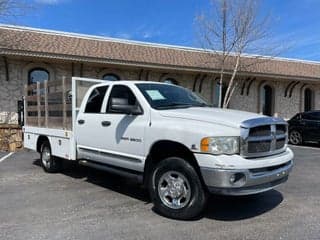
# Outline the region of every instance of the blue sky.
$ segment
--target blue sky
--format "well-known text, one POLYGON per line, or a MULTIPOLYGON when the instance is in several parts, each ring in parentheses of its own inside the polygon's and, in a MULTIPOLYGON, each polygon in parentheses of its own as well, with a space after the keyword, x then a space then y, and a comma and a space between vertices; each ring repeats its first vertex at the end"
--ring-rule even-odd
MULTIPOLYGON (((209 7, 209 0, 97 0, 30 0, 35 6, 33 10, 29 10, 26 15, 12 19, 6 19, 1 22, 5 23, 21 25, 32 27, 112 37, 159 43, 196 47, 200 46, 196 31, 195 17, 209 7)), ((278 43, 289 47, 280 55, 284 57, 320 61, 320 0, 262 0, 262 14, 272 14, 272 38, 278 43)))

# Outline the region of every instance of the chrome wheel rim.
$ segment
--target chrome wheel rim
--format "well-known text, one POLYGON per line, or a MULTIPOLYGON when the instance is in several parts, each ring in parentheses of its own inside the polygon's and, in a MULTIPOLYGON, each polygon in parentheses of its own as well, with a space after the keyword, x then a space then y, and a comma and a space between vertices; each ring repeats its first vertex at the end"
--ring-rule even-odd
POLYGON ((170 208, 175 209, 180 209, 184 207, 189 203, 191 196, 191 190, 189 182, 181 173, 174 171, 170 171, 165 173, 161 176, 161 177, 158 184, 158 190, 159 196, 163 204, 170 208))
POLYGON ((50 168, 51 162, 51 152, 49 148, 48 147, 44 147, 42 151, 42 159, 41 159, 43 164, 45 167, 46 168, 50 168))
POLYGON ((290 133, 290 142, 293 144, 298 144, 300 143, 302 139, 301 138, 301 134, 299 132, 295 131, 294 131, 290 133))

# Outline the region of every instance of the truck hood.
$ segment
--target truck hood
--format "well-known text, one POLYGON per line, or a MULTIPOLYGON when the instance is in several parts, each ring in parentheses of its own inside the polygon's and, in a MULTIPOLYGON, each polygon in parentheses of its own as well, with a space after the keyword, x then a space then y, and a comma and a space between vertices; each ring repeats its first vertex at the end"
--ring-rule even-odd
POLYGON ((221 125, 224 125, 230 127, 239 128, 243 121, 255 118, 260 118, 265 116, 248 112, 235 110, 215 108, 203 107, 192 107, 190 108, 179 109, 163 110, 159 111, 160 115, 164 117, 184 119, 187 120, 192 120, 199 121, 221 125))

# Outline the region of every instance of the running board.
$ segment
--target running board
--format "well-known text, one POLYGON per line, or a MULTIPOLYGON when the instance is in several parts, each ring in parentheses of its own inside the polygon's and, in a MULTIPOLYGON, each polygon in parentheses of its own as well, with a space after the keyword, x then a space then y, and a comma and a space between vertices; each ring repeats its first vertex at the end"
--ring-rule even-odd
POLYGON ((87 160, 79 160, 79 164, 85 166, 94 168, 100 170, 104 171, 121 176, 127 178, 129 178, 139 183, 143 183, 143 174, 139 172, 136 172, 132 170, 126 170, 122 168, 116 167, 101 163, 99 163, 87 160))

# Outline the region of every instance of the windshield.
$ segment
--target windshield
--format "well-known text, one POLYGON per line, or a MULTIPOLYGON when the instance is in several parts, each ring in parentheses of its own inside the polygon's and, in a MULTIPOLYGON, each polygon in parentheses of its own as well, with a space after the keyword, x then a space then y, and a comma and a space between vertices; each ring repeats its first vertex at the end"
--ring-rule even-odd
POLYGON ((191 91, 182 87, 174 85, 166 84, 144 83, 135 84, 140 90, 151 106, 153 108, 161 110, 162 109, 184 108, 195 107, 204 107, 209 106, 207 102, 197 95, 191 91))

